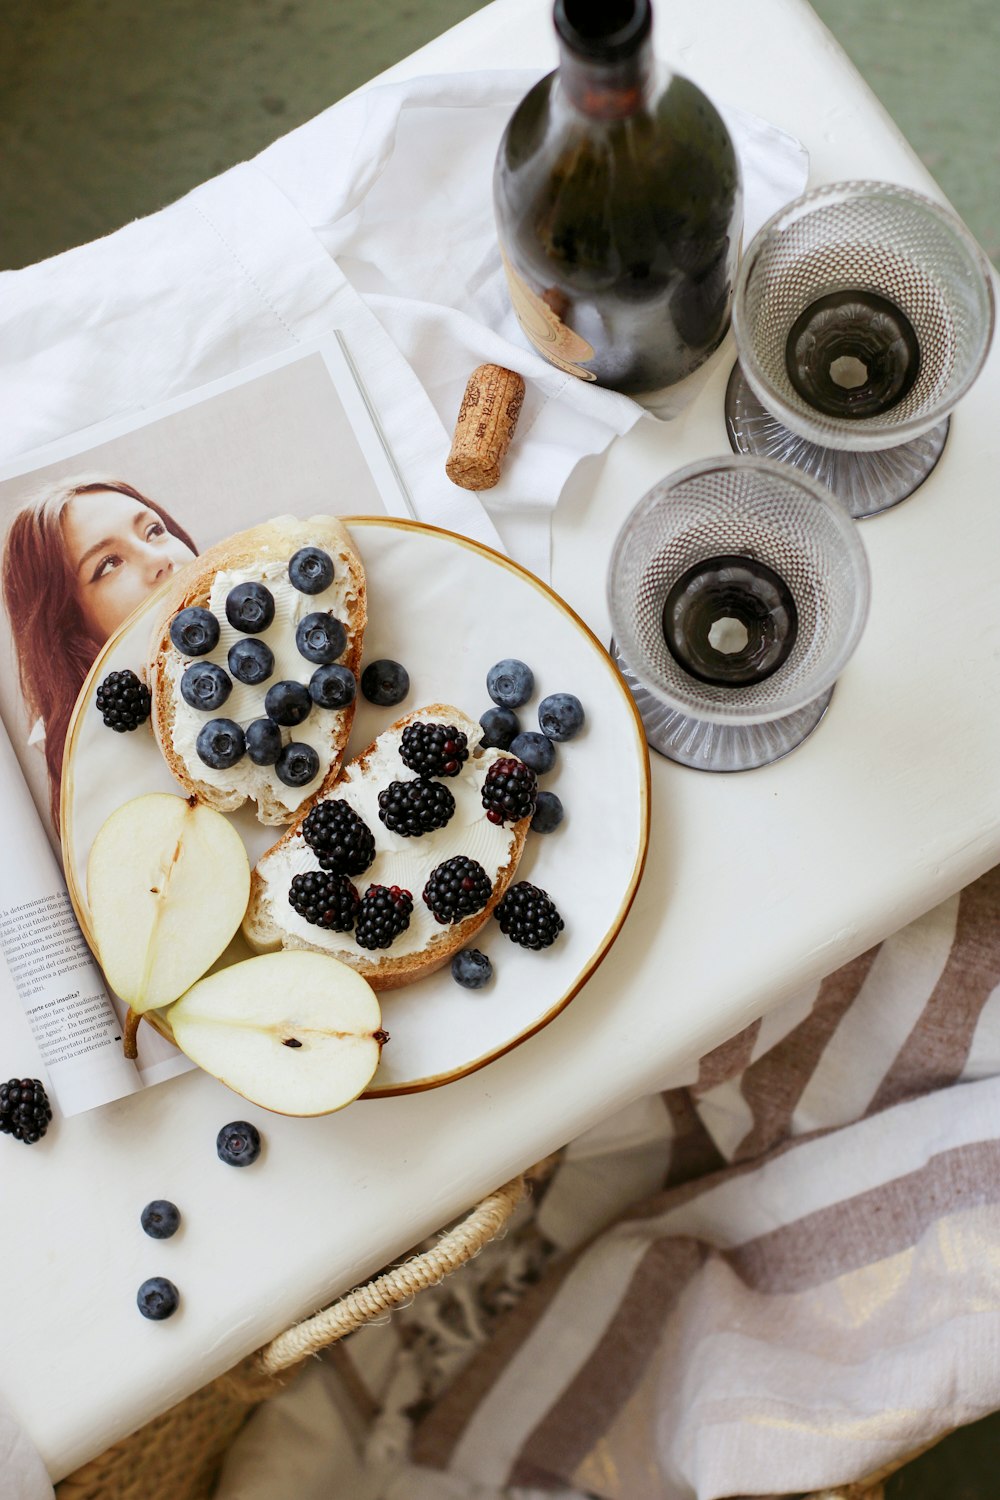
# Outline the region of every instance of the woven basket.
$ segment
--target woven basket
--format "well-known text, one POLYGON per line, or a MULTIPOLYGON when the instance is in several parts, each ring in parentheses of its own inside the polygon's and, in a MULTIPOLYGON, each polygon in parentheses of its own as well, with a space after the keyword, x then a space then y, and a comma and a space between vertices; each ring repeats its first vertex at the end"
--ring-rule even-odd
POLYGON ((287 1384, 304 1361, 357 1328, 409 1300, 420 1291, 438 1283, 469 1260, 501 1231, 526 1193, 526 1179, 539 1173, 533 1168, 488 1196, 429 1250, 384 1273, 278 1337, 235 1367, 63 1479, 56 1487, 57 1500, 209 1500, 227 1450, 252 1410, 287 1384))

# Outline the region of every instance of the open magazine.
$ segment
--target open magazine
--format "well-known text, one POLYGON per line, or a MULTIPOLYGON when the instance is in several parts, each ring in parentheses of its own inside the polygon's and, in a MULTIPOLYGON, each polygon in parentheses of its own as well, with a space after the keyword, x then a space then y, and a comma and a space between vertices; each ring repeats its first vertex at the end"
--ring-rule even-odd
POLYGON ((170 574, 224 536, 284 513, 413 515, 408 494, 344 341, 336 336, 310 349, 270 360, 126 421, 101 424, 0 471, 0 720, 0 836, 5 856, 0 866, 0 1075, 44 1073, 55 1108, 66 1115, 82 1112, 181 1072, 193 1065, 148 1026, 141 1029, 138 1061, 128 1062, 121 1051, 124 1007, 108 990, 76 920, 60 866, 58 812, 65 737, 81 685, 104 643, 170 574))

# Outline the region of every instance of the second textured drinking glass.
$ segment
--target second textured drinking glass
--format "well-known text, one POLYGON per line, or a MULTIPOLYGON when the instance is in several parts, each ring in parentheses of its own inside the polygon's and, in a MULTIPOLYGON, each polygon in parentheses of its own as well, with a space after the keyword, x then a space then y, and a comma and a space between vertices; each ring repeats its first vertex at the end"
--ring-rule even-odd
POLYGON ((908 497, 928 476, 943 451, 951 411, 976 379, 990 347, 995 319, 990 267, 973 239, 954 215, 920 194, 890 183, 860 181, 823 186, 790 203, 765 225, 748 248, 735 292, 733 326, 739 357, 726 396, 727 431, 734 451, 767 456, 794 465, 826 484, 858 519, 875 514, 908 497))
POLYGON ((787 466, 757 458, 720 458, 691 465, 658 482, 638 503, 616 539, 609 570, 608 593, 616 659, 635 698, 650 746, 684 765, 711 771, 745 771, 777 760, 799 745, 824 716, 837 678, 860 640, 868 609, 869 571, 857 525, 823 486, 787 466))

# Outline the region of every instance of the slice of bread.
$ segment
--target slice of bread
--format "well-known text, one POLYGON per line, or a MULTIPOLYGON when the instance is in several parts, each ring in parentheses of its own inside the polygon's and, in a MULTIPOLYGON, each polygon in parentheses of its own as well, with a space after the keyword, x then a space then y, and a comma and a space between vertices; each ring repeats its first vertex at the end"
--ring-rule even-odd
POLYGON ((296 650, 294 625, 309 613, 333 613, 346 627, 346 646, 338 661, 358 677, 366 618, 366 587, 363 563, 345 526, 335 517, 320 515, 304 519, 286 515, 236 534, 206 551, 181 571, 164 598, 152 632, 147 672, 152 698, 152 723, 158 743, 171 771, 185 791, 219 811, 232 812, 249 799, 255 801, 260 822, 277 826, 293 819, 301 805, 337 780, 354 717, 355 703, 339 709, 311 708, 308 718, 298 727, 281 729, 282 743, 309 743, 319 756, 319 771, 312 781, 301 789, 283 784, 272 765, 256 766, 246 755, 227 771, 209 767, 199 759, 195 746, 199 729, 213 718, 232 718, 244 731, 251 721, 265 717, 265 691, 281 679, 307 684, 317 668, 296 650), (235 681, 229 699, 214 712, 193 708, 182 699, 180 677, 196 660, 218 664, 229 674, 227 650, 239 639, 260 639, 275 652, 275 670, 266 682, 253 687, 235 681), (252 638, 234 629, 225 618, 225 596, 237 583, 251 580, 265 583, 275 597, 275 619, 269 628, 252 638), (221 625, 219 643, 209 654, 191 660, 170 641, 170 624, 179 611, 190 606, 209 607, 221 625), (334 582, 321 594, 303 594, 288 581, 288 563, 293 555, 305 546, 319 547, 334 563, 334 582))
POLYGON ((510 753, 496 748, 480 748, 481 726, 452 705, 433 704, 411 712, 384 731, 371 745, 345 766, 337 783, 302 809, 295 823, 259 861, 252 875, 250 901, 242 929, 251 947, 259 952, 285 948, 300 948, 332 954, 355 969, 379 992, 401 987, 440 968, 470 941, 488 919, 513 878, 524 847, 530 818, 499 826, 488 822, 480 794, 489 766, 510 753), (409 928, 386 949, 370 952, 357 945, 353 932, 337 933, 309 924, 288 903, 293 875, 318 869, 318 859, 301 834, 302 825, 313 805, 331 798, 344 799, 360 814, 374 836, 376 851, 373 862, 363 874, 350 877, 362 896, 369 884, 398 885, 411 892, 414 905, 409 928), (455 812, 447 826, 410 839, 388 832, 378 816, 378 793, 394 781, 410 781, 417 774, 405 766, 398 752, 404 727, 418 720, 454 726, 468 736, 469 756, 458 776, 440 779, 455 797, 455 812), (421 898, 427 876, 434 867, 460 853, 480 862, 494 885, 485 908, 452 925, 438 924, 421 898))

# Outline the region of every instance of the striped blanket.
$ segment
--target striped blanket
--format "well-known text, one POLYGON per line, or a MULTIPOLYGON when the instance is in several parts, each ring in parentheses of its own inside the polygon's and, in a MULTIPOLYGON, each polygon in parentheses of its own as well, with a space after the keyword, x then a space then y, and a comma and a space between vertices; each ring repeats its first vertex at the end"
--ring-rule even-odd
POLYGON ((537 1226, 561 1252, 438 1401, 418 1429, 414 1459, 437 1474, 438 1494, 496 1495, 518 1488, 628 1500, 696 1500, 799 1493, 863 1476, 951 1428, 1000 1406, 1000 868, 702 1058, 696 1077, 643 1101, 571 1145, 537 1208, 537 1226))

